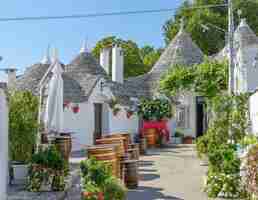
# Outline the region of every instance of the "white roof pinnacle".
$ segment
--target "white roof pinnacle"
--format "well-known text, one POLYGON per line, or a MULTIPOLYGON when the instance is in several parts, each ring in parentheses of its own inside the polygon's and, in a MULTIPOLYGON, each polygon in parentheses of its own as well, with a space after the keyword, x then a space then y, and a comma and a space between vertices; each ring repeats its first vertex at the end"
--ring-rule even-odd
POLYGON ((46 53, 43 58, 41 62, 41 64, 51 64, 50 54, 49 50, 50 52, 50 46, 48 45, 46 53))

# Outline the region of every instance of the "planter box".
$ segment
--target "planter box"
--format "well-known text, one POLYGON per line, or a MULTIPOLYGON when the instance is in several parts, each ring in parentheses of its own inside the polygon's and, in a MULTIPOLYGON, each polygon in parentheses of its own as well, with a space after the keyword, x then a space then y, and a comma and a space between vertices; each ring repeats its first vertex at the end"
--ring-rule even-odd
POLYGON ((175 144, 182 144, 183 140, 183 138, 181 137, 172 137, 172 143, 175 144))
POLYGON ((17 184, 25 184, 27 179, 28 173, 28 165, 23 164, 19 164, 13 163, 15 164, 12 164, 13 175, 13 179, 12 183, 17 184))

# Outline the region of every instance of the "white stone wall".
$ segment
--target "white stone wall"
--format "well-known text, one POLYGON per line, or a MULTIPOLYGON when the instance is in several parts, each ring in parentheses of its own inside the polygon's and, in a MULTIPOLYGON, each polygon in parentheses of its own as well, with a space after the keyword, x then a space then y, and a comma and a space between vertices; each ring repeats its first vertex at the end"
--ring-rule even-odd
POLYGON ((133 134, 138 133, 139 120, 137 115, 135 114, 133 115, 128 119, 126 115, 126 112, 123 106, 121 109, 119 113, 115 116, 112 111, 113 110, 109 110, 110 127, 109 132, 111 133, 128 132, 132 133, 133 134))
POLYGON ((79 104, 80 110, 78 113, 72 113, 74 112, 70 109, 65 109, 64 114, 64 129, 68 131, 74 132, 73 137, 73 145, 72 143, 73 149, 71 150, 76 151, 85 148, 86 145, 92 145, 93 143, 94 123, 94 108, 92 104, 87 102, 85 103, 81 103, 79 104))
POLYGON ((249 103, 249 107, 250 111, 249 109, 251 124, 252 132, 253 134, 258 135, 258 92, 254 93, 250 98, 249 103))
POLYGON ((0 90, 0 167, 1 165, 0 170, 0 199, 3 200, 7 199, 6 190, 7 192, 7 186, 8 166, 8 109, 5 94, 4 96, 4 92, 1 88, 0 90))

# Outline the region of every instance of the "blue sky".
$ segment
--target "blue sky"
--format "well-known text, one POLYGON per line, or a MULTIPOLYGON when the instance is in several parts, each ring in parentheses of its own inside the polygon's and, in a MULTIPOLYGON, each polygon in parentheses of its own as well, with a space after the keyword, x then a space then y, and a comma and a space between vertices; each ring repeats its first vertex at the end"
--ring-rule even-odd
MULTIPOLYGON (((148 44, 160 47, 164 45, 162 33, 162 26, 166 20, 172 16, 173 12, 167 12, 164 13, 122 16, 102 17, 97 18, 48 21, 9 22, 0 22, 0 54, 4 59, 0 64, 0 68, 14 66, 19 69, 20 73, 27 67, 41 60, 46 50, 48 44, 58 48, 60 60, 66 64, 78 54, 82 42, 86 37, 91 48, 96 42, 103 37, 113 35, 127 39, 131 39, 137 42, 140 46, 148 44)), ((165 8, 177 8, 183 0, 90 0, 45 0, 41 1, 35 0, 9 0, 2 2, 0 9, 0 18, 5 17, 37 16, 54 15, 61 15, 82 14, 108 12, 154 9, 165 8)), ((3 74, 0 74, 0 80, 4 78, 3 74)))

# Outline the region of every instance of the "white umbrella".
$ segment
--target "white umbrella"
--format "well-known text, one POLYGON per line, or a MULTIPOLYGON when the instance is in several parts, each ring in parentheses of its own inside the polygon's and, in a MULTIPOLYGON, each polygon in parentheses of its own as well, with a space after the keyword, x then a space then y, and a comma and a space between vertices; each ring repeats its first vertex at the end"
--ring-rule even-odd
POLYGON ((52 67, 52 74, 53 72, 48 88, 48 94, 45 113, 44 119, 45 125, 48 131, 52 131, 61 132, 63 128, 63 81, 62 76, 63 70, 61 65, 59 61, 56 59, 52 67))

